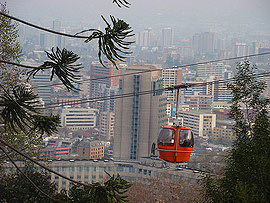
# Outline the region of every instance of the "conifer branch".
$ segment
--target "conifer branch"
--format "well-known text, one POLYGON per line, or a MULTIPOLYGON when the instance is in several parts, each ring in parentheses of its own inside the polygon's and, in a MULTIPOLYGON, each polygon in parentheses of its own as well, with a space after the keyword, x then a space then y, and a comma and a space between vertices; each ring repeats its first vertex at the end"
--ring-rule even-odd
POLYGON ((8 153, 4 148, 5 147, 0 146, 0 148, 3 152, 8 158, 19 172, 30 182, 32 186, 36 188, 36 189, 48 198, 56 202, 62 202, 64 201, 57 200, 50 196, 44 191, 40 188, 25 174, 17 165, 8 153))

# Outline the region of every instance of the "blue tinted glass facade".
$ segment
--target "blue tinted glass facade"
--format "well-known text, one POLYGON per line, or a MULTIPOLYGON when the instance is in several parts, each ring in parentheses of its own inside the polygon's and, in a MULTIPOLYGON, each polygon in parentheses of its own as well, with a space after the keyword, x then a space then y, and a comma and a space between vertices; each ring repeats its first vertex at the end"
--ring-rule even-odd
POLYGON ((133 78, 133 89, 134 97, 133 95, 132 113, 132 117, 131 136, 131 144, 130 159, 137 159, 138 138, 139 120, 139 103, 140 97, 138 94, 140 90, 140 75, 134 75, 133 78))

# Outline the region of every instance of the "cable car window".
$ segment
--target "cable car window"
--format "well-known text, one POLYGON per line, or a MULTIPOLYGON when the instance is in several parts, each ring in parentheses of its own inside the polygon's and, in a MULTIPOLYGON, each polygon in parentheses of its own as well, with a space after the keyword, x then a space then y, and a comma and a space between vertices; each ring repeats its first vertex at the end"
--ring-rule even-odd
POLYGON ((161 129, 161 130, 159 134, 158 141, 158 145, 171 146, 175 145, 174 144, 175 131, 172 129, 165 128, 161 129))
POLYGON ((192 131, 188 129, 182 129, 180 132, 180 146, 183 147, 193 147, 194 143, 194 140, 192 131))

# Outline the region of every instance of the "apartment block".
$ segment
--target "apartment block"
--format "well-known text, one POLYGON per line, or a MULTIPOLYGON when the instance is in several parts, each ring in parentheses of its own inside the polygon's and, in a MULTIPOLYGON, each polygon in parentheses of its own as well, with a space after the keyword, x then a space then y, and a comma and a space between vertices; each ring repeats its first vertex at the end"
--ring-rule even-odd
MULTIPOLYGON (((182 69, 164 68, 163 67, 162 71, 163 87, 165 88, 181 84, 182 82, 182 69)), ((168 103, 173 104, 177 103, 176 102, 176 91, 165 91, 165 94, 167 98, 168 103)))
POLYGON ((204 137, 208 137, 208 135, 207 133, 209 129, 214 129, 212 128, 216 127, 216 115, 208 112, 187 111, 186 111, 179 111, 179 117, 183 119, 183 125, 192 129, 195 136, 204 137))
POLYGON ((114 136, 115 120, 115 113, 113 112, 101 112, 100 115, 100 123, 99 121, 100 129, 100 135, 104 137, 106 137, 107 140, 111 140, 114 136))
POLYGON ((62 126, 65 126, 70 129, 75 130, 85 130, 90 129, 95 127, 97 122, 97 115, 98 111, 97 109, 89 108, 66 108, 62 110, 61 117, 61 122, 62 126))
POLYGON ((102 159, 104 156, 104 145, 99 141, 90 141, 92 142, 86 141, 82 141, 77 145, 76 149, 76 153, 79 155, 80 158, 97 159, 102 159))

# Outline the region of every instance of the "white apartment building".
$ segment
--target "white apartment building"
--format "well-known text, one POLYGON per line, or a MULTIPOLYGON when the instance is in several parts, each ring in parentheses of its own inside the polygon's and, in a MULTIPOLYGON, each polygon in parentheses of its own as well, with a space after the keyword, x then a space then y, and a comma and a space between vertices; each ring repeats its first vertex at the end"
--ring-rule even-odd
POLYGON ((230 65, 226 65, 223 63, 212 63, 210 64, 204 64, 198 65, 197 72, 198 77, 210 78, 208 77, 213 76, 217 76, 223 78, 224 78, 224 73, 228 71, 229 70, 231 70, 231 66, 230 65))
POLYGON ((106 137, 107 140, 109 140, 114 137, 114 133, 115 117, 115 113, 113 112, 101 112, 100 115, 100 134, 105 137, 106 137))
MULTIPOLYGON (((165 88, 181 84, 182 82, 182 69, 164 68, 163 67, 162 71, 163 87, 165 88)), ((176 91, 165 91, 165 94, 167 98, 168 103, 173 104, 175 104, 176 100, 176 91)))
POLYGON ((207 133, 209 129, 214 129, 212 128, 216 127, 216 114, 205 112, 187 111, 179 111, 179 117, 183 119, 183 125, 186 127, 190 127, 192 130, 195 136, 204 137, 208 137, 207 133))
POLYGON ((213 96, 209 95, 199 95, 196 91, 194 95, 185 95, 184 98, 184 103, 185 105, 189 105, 189 110, 194 111, 210 111, 212 110, 213 96))
POLYGON ((95 127, 97 122, 97 117, 98 109, 88 108, 65 108, 67 109, 63 109, 61 115, 61 122, 62 126, 65 126, 70 129, 75 130, 85 130, 90 129, 95 127))

